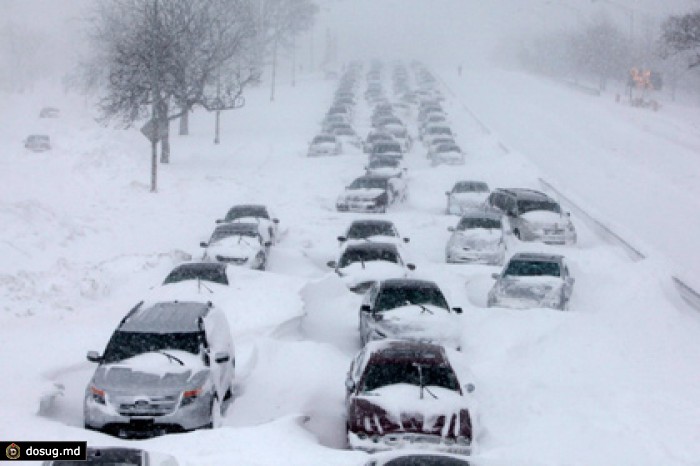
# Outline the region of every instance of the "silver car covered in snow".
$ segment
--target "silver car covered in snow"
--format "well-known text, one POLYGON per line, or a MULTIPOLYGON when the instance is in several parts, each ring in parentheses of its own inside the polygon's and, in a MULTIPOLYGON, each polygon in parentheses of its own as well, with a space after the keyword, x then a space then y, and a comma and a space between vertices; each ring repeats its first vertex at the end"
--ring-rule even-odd
POLYGON ((311 142, 309 146, 308 155, 309 157, 338 155, 342 152, 342 146, 334 134, 319 134, 311 142))
POLYGON ((511 258, 500 274, 492 274, 496 281, 489 293, 487 303, 488 307, 504 307, 524 309, 529 308, 552 308, 566 311, 573 290, 574 280, 563 256, 551 254, 533 253, 518 253, 511 258))
POLYGON ((446 210, 448 214, 452 214, 461 215, 464 210, 481 207, 488 198, 490 190, 486 182, 480 181, 459 181, 454 184, 453 188, 445 193, 447 197, 447 206, 446 210))
POLYGON ((494 209, 485 209, 473 209, 465 212, 456 226, 447 229, 453 233, 446 244, 445 256, 447 263, 466 262, 482 263, 496 265, 502 265, 504 261, 506 248, 503 216, 501 212, 494 209))
POLYGON ((123 319, 109 341, 103 354, 92 351, 88 353, 88 361, 100 363, 85 391, 84 406, 84 424, 86 428, 104 431, 124 437, 141 436, 170 432, 177 432, 213 426, 218 422, 224 401, 231 398, 234 368, 234 349, 227 321, 223 312, 209 303, 171 301, 147 304, 142 301, 123 319))

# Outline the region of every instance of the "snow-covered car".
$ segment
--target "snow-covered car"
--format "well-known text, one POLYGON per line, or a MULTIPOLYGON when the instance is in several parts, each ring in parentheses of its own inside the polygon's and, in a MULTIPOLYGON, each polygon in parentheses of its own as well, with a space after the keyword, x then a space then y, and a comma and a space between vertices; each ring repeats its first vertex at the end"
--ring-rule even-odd
POLYGON ((257 223, 259 227, 259 231, 265 242, 269 241, 273 243, 279 241, 279 219, 275 217, 265 205, 255 204, 242 204, 231 207, 224 218, 216 221, 217 224, 238 222, 247 223, 257 223))
POLYGON ((407 237, 402 237, 392 221, 381 219, 360 219, 352 222, 347 229, 345 233, 337 238, 340 243, 344 245, 371 242, 386 242, 398 244, 407 243, 411 240, 407 237))
POLYGON ((39 118, 58 118, 60 115, 60 111, 58 108, 52 107, 45 107, 40 110, 39 118))
POLYGON ((265 270, 268 252, 271 242, 265 241, 260 234, 258 223, 223 223, 216 227, 208 242, 201 242, 200 246, 205 249, 203 261, 215 261, 261 270, 265 270))
POLYGON ((329 261, 327 265, 334 269, 351 291, 362 293, 366 292, 374 282, 391 278, 403 278, 407 276, 408 272, 415 269, 414 265, 405 263, 396 244, 385 242, 366 242, 347 245, 341 252, 338 261, 329 261))
POLYGON ((375 155, 365 167, 366 175, 373 175, 397 177, 403 177, 407 170, 407 168, 403 165, 402 160, 391 155, 385 156, 375 155))
POLYGON ((74 466, 78 464, 82 466, 177 466, 180 464, 176 458, 171 455, 165 453, 126 447, 93 447, 91 446, 86 448, 85 454, 86 460, 52 460, 43 462, 41 466, 74 466))
POLYGON ((395 140, 392 142, 381 141, 373 143, 372 149, 369 155, 370 162, 375 157, 385 157, 390 156, 399 159, 403 159, 403 151, 400 143, 395 140))
POLYGON ((437 136, 431 140, 430 144, 426 145, 426 158, 431 159, 433 158, 433 154, 437 147, 444 144, 452 144, 457 145, 453 137, 447 135, 445 136, 437 136))
POLYGON ((350 125, 336 125, 333 129, 333 133, 336 137, 341 145, 341 147, 347 147, 351 146, 360 149, 363 145, 363 141, 361 139, 350 125))
POLYGON ((496 281, 489 292, 487 302, 488 307, 505 307, 521 309, 546 307, 561 310, 566 310, 573 290, 574 280, 563 256, 551 254, 533 253, 516 253, 509 261, 500 273, 491 275, 496 281))
POLYGON ((512 233, 519 239, 523 241, 540 241, 547 244, 575 244, 577 240, 577 234, 568 212, 564 212, 558 202, 544 193, 536 190, 519 188, 499 189, 492 191, 487 200, 487 205, 497 208, 507 215, 512 233))
POLYGON ((405 128, 405 126, 401 119, 392 114, 390 115, 383 115, 378 117, 374 119, 372 123, 375 127, 383 129, 390 132, 398 129, 405 128))
POLYGON ((467 459, 464 455, 450 454, 433 451, 430 452, 422 451, 419 445, 415 450, 383 452, 372 454, 363 466, 469 466, 474 464, 467 459))
POLYGON ((473 209, 464 212, 456 227, 447 228, 452 234, 447 243, 445 253, 446 263, 468 262, 500 265, 504 264, 506 248, 504 221, 502 213, 494 209, 473 209))
POLYGON ((433 344, 408 341, 385 340, 370 342, 354 357, 346 377, 346 426, 350 448, 372 452, 405 448, 419 448, 425 451, 433 450, 461 454, 471 454, 473 436, 472 421, 472 405, 467 394, 475 389, 471 383, 462 387, 443 347, 433 344))
POLYGON ((47 135, 41 135, 35 134, 27 137, 24 141, 24 146, 25 148, 35 152, 40 152, 47 151, 51 149, 50 137, 47 135))
POLYGON ((447 116, 442 113, 434 112, 427 115, 419 126, 419 134, 422 134, 426 127, 435 124, 447 124, 447 116))
POLYGON ((460 147, 454 143, 442 143, 430 148, 430 158, 433 166, 444 164, 451 165, 463 165, 465 162, 465 156, 460 147))
POLYGON ((163 282, 163 285, 175 284, 187 281, 202 281, 211 283, 215 283, 223 285, 230 285, 232 282, 227 264, 219 262, 188 262, 176 266, 166 277, 163 282))
POLYGON ((340 124, 350 124, 350 120, 347 116, 339 114, 332 115, 327 115, 322 122, 323 133, 330 133, 331 128, 335 125, 340 124))
POLYGON ((401 144, 402 151, 407 152, 411 150, 412 144, 412 139, 406 128, 402 125, 381 125, 380 129, 385 131, 389 133, 393 136, 395 140, 401 144))
POLYGON ((373 130, 368 134, 364 143, 363 148, 364 152, 371 153, 373 148, 374 144, 378 142, 396 142, 392 135, 387 132, 379 130, 373 130))
POLYGON ((457 181, 451 190, 446 192, 447 200, 447 214, 453 214, 460 215, 466 210, 482 207, 491 193, 487 183, 480 181, 457 181))
POLYGON ((223 312, 210 303, 171 301, 148 304, 141 302, 125 316, 111 337, 102 355, 94 351, 88 352, 88 360, 99 364, 85 391, 84 404, 84 426, 88 429, 98 430, 122 437, 139 436, 185 431, 216 426, 221 415, 224 402, 232 397, 235 360, 234 349, 227 320, 223 312))
POLYGON ((396 339, 429 342, 439 344, 457 349, 461 348, 461 326, 457 316, 463 312, 461 308, 450 308, 441 290, 435 282, 415 279, 388 279, 374 283, 365 295, 359 314, 360 337, 362 345, 369 341, 385 339, 396 339))
POLYGON ((342 146, 334 134, 321 134, 314 137, 309 146, 308 155, 310 157, 318 156, 339 155, 342 151, 342 146))
POLYGON ((434 139, 440 137, 450 137, 454 138, 454 135, 450 127, 442 124, 434 124, 426 127, 423 133, 422 138, 423 143, 426 147, 430 147, 432 144, 434 139))
POLYGON ((405 181, 403 179, 391 176, 373 175, 365 175, 354 180, 337 199, 336 204, 336 210, 343 212, 347 211, 360 212, 375 212, 384 213, 391 204, 407 199, 407 189, 405 181))

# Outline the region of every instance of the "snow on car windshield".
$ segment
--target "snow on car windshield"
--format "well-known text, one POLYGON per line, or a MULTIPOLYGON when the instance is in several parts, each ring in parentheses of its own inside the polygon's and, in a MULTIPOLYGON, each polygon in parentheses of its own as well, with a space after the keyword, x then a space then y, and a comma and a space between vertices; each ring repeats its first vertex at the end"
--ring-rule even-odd
POLYGON ((448 305, 441 291, 437 287, 421 286, 407 286, 405 287, 394 287, 382 290, 375 306, 375 311, 379 312, 409 305, 418 304, 423 304, 434 305, 448 310, 448 305))
POLYGON ((401 146, 397 143, 393 144, 379 144, 375 145, 373 152, 377 154, 390 153, 401 153, 401 146))
POLYGON ((256 238, 259 234, 256 226, 256 229, 230 228, 218 228, 214 231, 210 240, 210 243, 214 243, 221 240, 225 238, 236 236, 241 236, 253 238, 256 238))
POLYGON ((385 362, 369 365, 366 369, 362 391, 371 391, 385 386, 399 384, 408 384, 418 386, 433 386, 440 387, 455 391, 459 390, 458 381, 453 371, 450 367, 430 364, 421 364, 419 369, 418 365, 412 362, 385 362), (421 382, 421 372, 422 374, 422 385, 421 382))
POLYGON ((354 263, 360 262, 381 261, 399 263, 399 259, 397 253, 390 249, 385 249, 375 248, 369 249, 353 248, 345 251, 340 260, 339 267, 342 268, 354 263))
POLYGON ((463 231, 463 230, 480 228, 485 229, 501 229, 501 220, 492 218, 466 217, 461 219, 457 228, 458 230, 463 231))
POLYGON ((138 355, 150 352, 169 350, 181 350, 197 355, 200 351, 200 347, 203 343, 203 336, 201 332, 174 333, 160 334, 162 333, 132 332, 116 331, 110 340, 104 352, 103 362, 108 363, 112 363, 131 358, 138 355))
POLYGON ((383 178, 358 178, 348 187, 351 189, 386 189, 387 180, 383 178))
POLYGON ((379 157, 377 158, 373 158, 369 164, 369 168, 374 169, 374 168, 389 167, 395 168, 399 166, 400 163, 398 159, 392 158, 379 157))
POLYGON ((560 277, 560 268, 559 263, 555 262, 535 261, 520 261, 516 260, 509 263, 504 275, 511 276, 549 276, 560 277))

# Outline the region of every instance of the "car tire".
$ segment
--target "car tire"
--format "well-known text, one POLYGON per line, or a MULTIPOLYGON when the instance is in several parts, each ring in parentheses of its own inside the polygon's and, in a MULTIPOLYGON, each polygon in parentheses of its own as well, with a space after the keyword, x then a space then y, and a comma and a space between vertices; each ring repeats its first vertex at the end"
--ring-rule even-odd
POLYGON ((258 270, 263 271, 266 269, 266 256, 263 254, 262 253, 260 257, 259 255, 259 262, 258 270))

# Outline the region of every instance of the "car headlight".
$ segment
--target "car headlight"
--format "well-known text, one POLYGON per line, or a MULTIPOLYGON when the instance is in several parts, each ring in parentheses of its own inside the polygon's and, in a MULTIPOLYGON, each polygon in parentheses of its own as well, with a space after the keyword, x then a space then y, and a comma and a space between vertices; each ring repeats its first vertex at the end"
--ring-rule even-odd
POLYGON ((89 387, 89 398, 93 400, 96 404, 106 405, 106 396, 105 391, 95 386, 92 383, 89 387))

